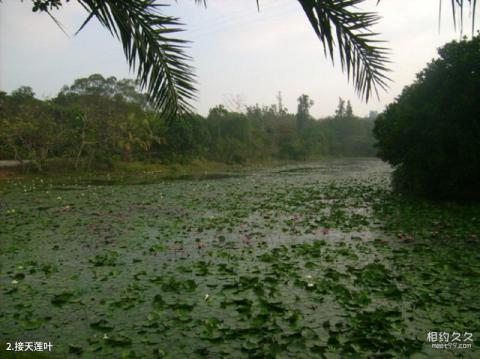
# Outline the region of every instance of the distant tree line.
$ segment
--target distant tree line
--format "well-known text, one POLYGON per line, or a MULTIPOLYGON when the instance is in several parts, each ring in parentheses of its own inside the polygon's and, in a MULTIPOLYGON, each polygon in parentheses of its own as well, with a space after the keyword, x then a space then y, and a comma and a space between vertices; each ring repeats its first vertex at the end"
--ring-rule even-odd
POLYGON ((64 86, 55 98, 47 100, 36 99, 31 87, 22 87, 8 94, 0 92, 0 159, 30 160, 38 170, 42 170, 50 159, 64 159, 67 164, 77 168, 108 167, 119 161, 146 161, 183 162, 198 158, 234 164, 242 164, 269 159, 292 160, 308 160, 326 156, 375 156, 373 133, 374 117, 360 118, 355 116, 349 103, 341 99, 334 116, 316 120, 309 114, 313 102, 308 95, 299 96, 296 114, 289 113, 283 106, 280 95, 278 104, 267 106, 246 106, 242 113, 229 111, 221 105, 211 109, 207 117, 196 115, 179 116, 175 121, 167 121, 155 113, 145 94, 141 93, 133 80, 118 80, 114 77, 105 78, 101 75, 96 74, 89 77, 75 80, 71 86, 64 86))

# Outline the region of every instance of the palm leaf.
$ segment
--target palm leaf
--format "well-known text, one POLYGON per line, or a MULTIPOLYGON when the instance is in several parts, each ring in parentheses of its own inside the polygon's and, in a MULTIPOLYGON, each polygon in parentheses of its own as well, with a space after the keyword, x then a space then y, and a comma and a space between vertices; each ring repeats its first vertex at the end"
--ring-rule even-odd
MULTIPOLYGON (((375 34, 369 30, 378 21, 379 17, 373 13, 356 11, 355 7, 365 0, 298 0, 318 37, 324 45, 325 55, 334 60, 334 49, 338 48, 342 70, 347 72, 348 79, 352 78, 357 93, 368 101, 373 91, 378 95, 378 88, 386 89, 388 78, 386 74, 388 70, 386 66, 388 61, 386 48, 377 45, 380 41, 375 38, 375 34)), ((206 5, 205 0, 195 0, 197 4, 202 4, 206 5)), ((256 0, 258 9, 260 0, 256 0)))
MULTIPOLYGON (((477 0, 451 0, 452 13, 454 24, 455 30, 456 28, 456 9, 457 7, 460 12, 460 18, 461 32, 463 32, 463 13, 464 5, 465 5, 467 1, 469 5, 471 10, 472 18, 472 26, 471 31, 473 37, 475 30, 475 20, 477 4, 477 0)), ((440 0, 441 3, 442 0, 440 0)))
POLYGON ((389 71, 386 66, 388 62, 388 50, 384 47, 377 45, 381 42, 376 38, 377 34, 369 29, 379 21, 379 16, 374 13, 358 11, 356 7, 365 0, 298 0, 318 37, 324 45, 325 54, 334 61, 334 50, 336 49, 340 58, 340 63, 343 71, 346 71, 348 78, 353 80, 356 92, 367 101, 373 92, 378 96, 378 88, 386 89, 389 78, 385 74, 389 71))
POLYGON ((183 112, 189 112, 193 109, 189 103, 195 96, 193 68, 189 65, 190 57, 186 55, 185 50, 187 42, 171 36, 183 30, 178 18, 163 15, 159 9, 167 5, 156 4, 154 0, 77 0, 90 14, 80 28, 79 32, 93 16, 114 36, 121 41, 129 66, 137 69, 137 77, 142 88, 147 90, 152 105, 163 114, 166 118, 171 119, 183 112))

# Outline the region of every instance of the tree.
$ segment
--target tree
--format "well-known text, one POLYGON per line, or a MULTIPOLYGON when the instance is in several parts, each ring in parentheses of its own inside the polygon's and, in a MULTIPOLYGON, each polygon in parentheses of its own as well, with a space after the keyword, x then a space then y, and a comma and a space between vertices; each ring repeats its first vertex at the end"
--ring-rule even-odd
POLYGON ((348 118, 352 118, 354 116, 353 113, 353 109, 351 105, 350 100, 348 100, 347 103, 345 111, 345 117, 348 118))
POLYGON ((337 108, 335 111, 335 118, 337 119, 341 119, 345 117, 345 100, 344 100, 340 97, 339 96, 339 101, 337 107, 337 108))
POLYGON ((310 117, 310 108, 314 105, 314 101, 310 99, 309 95, 303 94, 296 100, 298 101, 297 110, 297 114, 306 117, 310 117))
POLYGON ((336 111, 335 112, 335 118, 338 119, 342 120, 346 119, 350 119, 354 118, 353 109, 349 100, 348 99, 345 105, 345 100, 343 100, 340 96, 336 111))
POLYGON ((308 95, 304 94, 303 94, 296 100, 298 101, 296 118, 297 120, 297 128, 299 131, 304 130, 309 120, 311 120, 310 112, 310 108, 314 105, 314 101, 310 99, 308 95))
POLYGON ((277 94, 277 110, 279 114, 283 115, 287 113, 288 111, 288 109, 287 108, 283 106, 283 99, 281 91, 280 90, 277 94))
POLYGON ((376 111, 369 111, 368 118, 370 120, 375 120, 377 118, 378 114, 378 112, 376 111))
POLYGON ((82 78, 76 79, 72 85, 63 87, 58 96, 72 95, 70 94, 81 95, 87 95, 108 97, 112 99, 115 98, 121 99, 126 102, 138 104, 145 109, 149 109, 150 107, 147 96, 140 91, 136 82, 130 79, 126 79, 118 80, 113 76, 105 78, 100 74, 93 74, 86 78, 82 78))
POLYGON ((13 91, 10 96, 2 96, 2 105, 0 109, 0 148, 4 148, 8 150, 15 160, 19 160, 23 168, 26 160, 31 160, 37 169, 41 170, 45 164, 48 158, 64 145, 65 140, 64 133, 64 125, 60 119, 61 114, 58 108, 53 104, 47 101, 42 101, 35 99, 33 91, 29 87, 23 86, 18 89, 13 91))
POLYGON ((145 95, 137 91, 137 87, 135 81, 127 79, 118 80, 114 77, 106 78, 99 74, 94 74, 85 78, 76 79, 71 85, 65 85, 53 102, 68 113, 62 119, 69 132, 64 135, 69 139, 69 147, 63 150, 62 156, 69 159, 74 159, 75 168, 85 165, 89 166, 93 163, 100 163, 108 166, 121 159, 127 161, 137 158, 143 158, 153 145, 164 141, 161 126, 156 126, 155 121, 160 122, 152 113, 145 95))
POLYGON ((33 99, 35 96, 35 94, 33 90, 30 86, 22 86, 17 89, 12 91, 11 94, 11 96, 17 99, 22 100, 33 99))
POLYGON ((453 41, 438 50, 440 57, 428 64, 426 68, 418 74, 415 82, 404 89, 400 97, 381 114, 377 118, 374 131, 378 144, 379 156, 394 166, 393 181, 394 187, 400 191, 433 197, 462 198, 480 198, 479 180, 480 176, 480 106, 477 98, 480 91, 480 34, 471 40, 453 41))

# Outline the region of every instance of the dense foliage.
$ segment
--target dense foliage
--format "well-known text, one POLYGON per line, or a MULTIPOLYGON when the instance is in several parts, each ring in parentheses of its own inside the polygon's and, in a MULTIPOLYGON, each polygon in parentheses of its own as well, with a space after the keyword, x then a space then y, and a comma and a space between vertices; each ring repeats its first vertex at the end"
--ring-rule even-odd
POLYGON ((376 122, 374 132, 377 139, 380 157, 396 167, 393 177, 395 186, 398 190, 440 198, 461 198, 465 199, 480 198, 479 180, 480 176, 480 105, 478 101, 480 90, 480 35, 470 40, 454 41, 439 49, 439 58, 434 60, 421 72, 417 76, 417 80, 411 85, 405 88, 400 97, 379 116, 376 122))
POLYGON ((139 92, 134 81, 109 78, 96 74, 87 78, 77 79, 72 86, 64 86, 55 98, 43 101, 35 98, 31 88, 23 87, 9 94, 1 94, 0 121, 0 159, 31 160, 38 169, 43 169, 51 159, 60 159, 74 167, 108 167, 118 161, 144 160, 178 162, 199 158, 221 162, 242 164, 261 160, 280 159, 306 160, 326 156, 373 156, 373 120, 355 117, 351 109, 345 108, 342 99, 335 116, 317 121, 308 113, 313 101, 306 95, 300 96, 297 114, 288 113, 281 104, 262 107, 257 105, 246 107, 244 113, 228 111, 223 105, 212 108, 206 118, 199 115, 191 115, 180 117, 171 123, 155 114, 146 96, 139 92))

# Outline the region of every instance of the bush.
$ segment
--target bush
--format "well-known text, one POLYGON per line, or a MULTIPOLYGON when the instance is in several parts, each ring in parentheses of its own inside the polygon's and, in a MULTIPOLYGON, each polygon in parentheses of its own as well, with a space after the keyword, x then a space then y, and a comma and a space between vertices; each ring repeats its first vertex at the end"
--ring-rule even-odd
POLYGON ((380 157, 394 166, 393 181, 394 188, 400 191, 436 198, 465 199, 480 199, 480 104, 477 97, 480 92, 480 35, 470 40, 454 41, 447 44, 438 50, 440 58, 434 60, 421 72, 417 76, 417 80, 411 85, 405 88, 400 96, 376 120, 374 130, 380 157))

